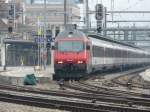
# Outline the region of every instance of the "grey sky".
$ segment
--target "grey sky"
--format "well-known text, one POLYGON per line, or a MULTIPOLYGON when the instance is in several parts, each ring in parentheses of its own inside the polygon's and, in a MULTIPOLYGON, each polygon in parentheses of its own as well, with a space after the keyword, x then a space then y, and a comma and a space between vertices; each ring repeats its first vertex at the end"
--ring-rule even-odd
MULTIPOLYGON (((107 7, 108 10, 117 10, 126 11, 130 10, 134 11, 132 10, 137 11, 137 10, 140 11, 150 11, 150 0, 89 0, 90 8, 90 9, 94 10, 94 7, 96 3, 103 3, 103 5, 107 7), (114 3, 113 5, 111 1, 114 1, 114 3)), ((114 20, 119 20, 117 19, 124 20, 150 20, 150 14, 115 14, 113 17, 114 20)), ((136 23, 137 26, 150 26, 150 23, 136 23)), ((135 23, 129 23, 127 24, 119 24, 121 25, 126 26, 130 25, 131 26, 135 23)), ((114 26, 119 25, 117 24, 111 24, 109 25, 114 26)), ((112 18, 112 16, 111 16, 108 17, 110 21, 112 18)))

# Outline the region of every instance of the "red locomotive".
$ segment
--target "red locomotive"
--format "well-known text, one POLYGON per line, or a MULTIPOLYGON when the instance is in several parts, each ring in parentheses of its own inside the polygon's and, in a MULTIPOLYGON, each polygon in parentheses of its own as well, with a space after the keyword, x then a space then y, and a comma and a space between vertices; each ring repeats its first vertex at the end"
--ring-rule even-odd
POLYGON ((75 31, 64 31, 59 34, 56 38, 55 40, 54 61, 54 67, 55 73, 54 77, 57 78, 79 78, 94 71, 113 68, 127 67, 143 65, 146 65, 150 63, 150 53, 147 52, 137 47, 122 43, 112 40, 93 34, 88 35, 88 36, 81 32, 77 30, 73 30, 75 31), (83 73, 85 74, 80 74, 83 73))
POLYGON ((55 44, 54 61, 54 66, 55 74, 60 75, 57 77, 68 77, 66 76, 67 74, 69 78, 73 78, 75 76, 75 77, 79 77, 77 73, 80 72, 78 73, 84 72, 84 73, 88 71, 87 66, 90 61, 91 57, 90 48, 91 44, 89 40, 84 33, 81 32, 76 30, 77 31, 72 32, 71 30, 70 32, 68 31, 63 32, 58 35, 55 40, 55 44), (73 74, 71 73, 76 73, 76 75, 71 75, 73 74), (67 73, 68 71, 68 75, 67 73))

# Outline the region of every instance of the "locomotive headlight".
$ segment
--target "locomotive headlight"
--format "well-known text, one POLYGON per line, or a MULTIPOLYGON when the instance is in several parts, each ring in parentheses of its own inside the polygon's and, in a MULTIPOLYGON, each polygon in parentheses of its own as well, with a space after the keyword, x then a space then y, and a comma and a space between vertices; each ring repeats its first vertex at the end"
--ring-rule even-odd
POLYGON ((61 64, 63 63, 63 61, 59 61, 56 63, 61 64))
POLYGON ((82 61, 77 61, 78 64, 82 64, 84 62, 82 61))

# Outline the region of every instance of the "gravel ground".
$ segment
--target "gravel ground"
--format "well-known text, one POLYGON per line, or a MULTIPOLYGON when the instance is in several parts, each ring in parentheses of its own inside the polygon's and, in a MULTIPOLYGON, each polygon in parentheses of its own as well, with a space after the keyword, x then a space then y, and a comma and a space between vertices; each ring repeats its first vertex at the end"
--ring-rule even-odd
POLYGON ((0 112, 67 112, 69 111, 64 111, 53 109, 40 108, 31 106, 29 106, 14 104, 10 103, 0 102, 0 112))
POLYGON ((50 90, 59 90, 60 88, 56 81, 51 81, 51 82, 43 84, 38 84, 35 86, 32 87, 43 89, 50 90))
MULTIPOLYGON (((55 91, 60 90, 62 90, 56 81, 51 81, 48 83, 42 84, 38 84, 35 86, 30 86, 33 87, 46 90, 55 90, 53 91, 57 90, 55 91)), ((65 88, 64 91, 75 92, 80 92, 82 91, 72 90, 74 89, 65 88)))

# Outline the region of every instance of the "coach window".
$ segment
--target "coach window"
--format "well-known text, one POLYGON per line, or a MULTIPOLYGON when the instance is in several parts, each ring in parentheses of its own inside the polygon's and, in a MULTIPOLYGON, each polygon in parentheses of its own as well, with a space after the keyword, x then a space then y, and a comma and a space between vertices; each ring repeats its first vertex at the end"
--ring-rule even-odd
POLYGON ((126 57, 126 53, 125 50, 122 50, 122 58, 125 58, 126 57))
POLYGON ((114 57, 116 57, 116 49, 113 50, 114 54, 114 57))
POLYGON ((93 56, 96 57, 103 57, 104 55, 104 48, 102 47, 97 46, 93 46, 93 56))
POLYGON ((133 58, 136 58, 136 54, 137 53, 133 52, 133 58))
POLYGON ((120 51, 122 52, 122 58, 126 57, 125 56, 125 51, 124 50, 120 51))
POLYGON ((108 50, 108 48, 105 48, 105 57, 109 57, 108 50))
POLYGON ((127 52, 129 51, 125 50, 125 54, 124 58, 127 58, 128 57, 128 53, 127 52))
POLYGON ((97 50, 98 52, 97 46, 93 46, 93 55, 94 57, 98 57, 98 53, 97 50))
POLYGON ((131 58, 133 58, 133 52, 131 52, 131 58))
POLYGON ((107 48, 107 51, 108 57, 111 57, 111 49, 109 48, 107 48))
POLYGON ((132 58, 135 58, 134 52, 132 52, 132 58))
POLYGON ((140 58, 139 53, 137 53, 137 58, 140 58))
POLYGON ((122 55, 123 53, 122 57, 125 58, 126 58, 126 51, 125 50, 121 51, 123 52, 122 55))
POLYGON ((138 53, 135 53, 135 58, 138 58, 138 53))
POLYGON ((130 58, 130 51, 128 51, 128 58, 130 58))
POLYGON ((108 53, 108 57, 113 57, 113 49, 111 48, 106 49, 109 51, 107 51, 108 53))
POLYGON ((139 55, 139 58, 141 58, 141 52, 139 55))
POLYGON ((115 57, 119 58, 120 54, 118 53, 120 53, 118 49, 115 50, 116 56, 115 57))
POLYGON ((116 48, 115 52, 115 56, 117 59, 118 55, 118 50, 116 48))
POLYGON ((122 54, 121 56, 122 51, 120 49, 118 50, 119 52, 119 58, 121 58, 122 54))
POLYGON ((142 58, 144 58, 144 52, 142 55, 142 58))
POLYGON ((127 58, 127 51, 124 51, 124 58, 127 58))
POLYGON ((115 52, 113 48, 112 51, 112 57, 115 57, 115 52))
POLYGON ((132 58, 132 52, 130 50, 130 58, 132 58))
POLYGON ((132 58, 134 58, 134 52, 132 52, 132 58))
POLYGON ((99 57, 104 57, 104 48, 102 47, 98 47, 99 57))

